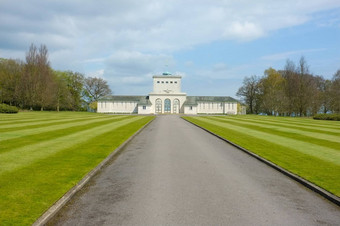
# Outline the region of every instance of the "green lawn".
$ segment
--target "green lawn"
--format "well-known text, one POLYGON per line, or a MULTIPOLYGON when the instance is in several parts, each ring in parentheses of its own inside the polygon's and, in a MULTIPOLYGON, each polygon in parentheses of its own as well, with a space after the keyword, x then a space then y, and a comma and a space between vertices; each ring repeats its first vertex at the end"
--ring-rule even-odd
POLYGON ((305 118, 279 117, 244 115, 246 116, 212 116, 190 117, 182 117, 217 134, 241 146, 290 171, 325 189, 340 197, 340 122, 336 121, 322 121, 305 118))
POLYGON ((107 115, 91 113, 59 112, 22 112, 18 114, 0 114, 0 225, 30 225, 55 202, 120 145, 139 129, 151 120, 152 116, 107 115))

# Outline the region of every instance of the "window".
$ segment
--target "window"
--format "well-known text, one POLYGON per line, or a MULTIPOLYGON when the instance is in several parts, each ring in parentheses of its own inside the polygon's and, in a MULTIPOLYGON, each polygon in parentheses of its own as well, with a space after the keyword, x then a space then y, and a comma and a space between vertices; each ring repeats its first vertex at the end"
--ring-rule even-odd
POLYGON ((180 105, 180 103, 178 99, 174 99, 173 104, 173 113, 179 113, 180 105))
POLYGON ((190 106, 190 110, 193 110, 193 108, 194 107, 190 106))
POLYGON ((173 82, 177 84, 177 81, 173 82))
POLYGON ((164 83, 164 81, 161 82, 164 83))
POLYGON ((171 85, 173 82, 174 81, 170 81, 171 85))
POLYGON ((157 83, 160 83, 160 81, 157 81, 157 83))
POLYGON ((168 81, 165 82, 168 83, 168 81))
POLYGON ((170 99, 165 99, 164 104, 164 112, 166 113, 170 113, 171 111, 171 103, 170 99))
POLYGON ((143 106, 143 110, 146 110, 146 106, 143 106))
POLYGON ((155 112, 158 113, 162 113, 162 100, 161 99, 157 99, 156 101, 155 108, 155 112))

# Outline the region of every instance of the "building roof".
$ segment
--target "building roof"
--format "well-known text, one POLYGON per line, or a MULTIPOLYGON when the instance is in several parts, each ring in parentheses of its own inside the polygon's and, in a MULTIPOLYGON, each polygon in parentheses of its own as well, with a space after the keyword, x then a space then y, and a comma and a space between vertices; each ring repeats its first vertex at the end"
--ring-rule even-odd
POLYGON ((149 96, 131 96, 125 95, 127 96, 120 96, 112 95, 110 96, 106 96, 102 98, 99 99, 99 101, 121 101, 132 102, 136 102, 140 105, 152 105, 149 99, 149 96))
MULTIPOLYGON (((189 106, 195 106, 200 102, 228 102, 238 102, 237 100, 231 97, 225 96, 187 96, 184 105, 189 106)), ((99 101, 119 101, 132 102, 136 102, 140 105, 152 105, 152 104, 149 99, 149 96, 131 96, 125 95, 127 96, 122 96, 110 95, 112 96, 107 96, 99 99, 99 101)))
POLYGON ((237 100, 231 97, 225 96, 187 96, 186 100, 184 103, 184 105, 190 106, 194 106, 198 104, 198 102, 238 102, 237 100))
POLYGON ((154 75, 153 78, 182 78, 182 76, 176 75, 154 75))

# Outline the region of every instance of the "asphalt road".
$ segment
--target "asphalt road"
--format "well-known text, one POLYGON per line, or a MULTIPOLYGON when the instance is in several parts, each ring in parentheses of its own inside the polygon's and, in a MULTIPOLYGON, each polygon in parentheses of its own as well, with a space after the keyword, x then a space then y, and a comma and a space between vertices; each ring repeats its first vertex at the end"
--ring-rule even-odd
POLYGON ((175 116, 168 115, 158 117, 126 146, 125 150, 113 161, 98 174, 92 180, 85 188, 74 197, 71 201, 50 223, 60 225, 309 225, 340 225, 340 208, 332 203, 266 165, 219 139, 175 116))

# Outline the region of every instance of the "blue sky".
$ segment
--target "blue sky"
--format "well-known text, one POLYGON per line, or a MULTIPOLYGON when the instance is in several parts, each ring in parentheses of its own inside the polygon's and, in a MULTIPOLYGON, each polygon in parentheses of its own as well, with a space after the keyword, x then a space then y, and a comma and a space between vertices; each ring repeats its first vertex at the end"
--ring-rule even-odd
POLYGON ((167 71, 182 75, 182 90, 189 95, 213 95, 234 97, 244 78, 253 75, 262 76, 265 69, 272 67, 279 70, 283 68, 287 59, 297 62, 302 55, 306 58, 311 73, 330 79, 340 67, 340 0, 290 0, 280 1, 264 0, 254 1, 240 0, 236 1, 226 0, 189 0, 185 1, 175 0, 125 0, 103 1, 66 0, 52 1, 34 0, 28 1, 10 0, 0 0, 0 57, 9 58, 24 59, 30 44, 44 44, 48 47, 51 66, 55 69, 77 71, 89 76, 102 77, 108 81, 113 92, 118 95, 145 95, 152 91, 152 75, 167 71))

